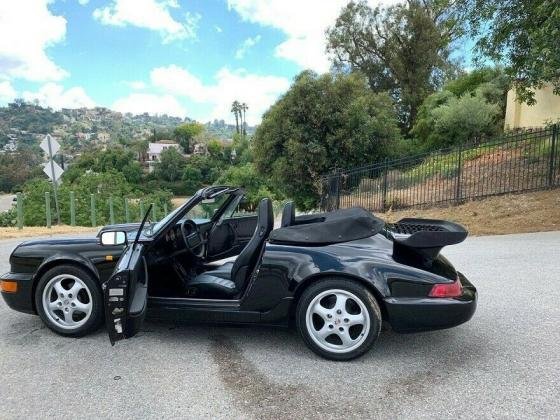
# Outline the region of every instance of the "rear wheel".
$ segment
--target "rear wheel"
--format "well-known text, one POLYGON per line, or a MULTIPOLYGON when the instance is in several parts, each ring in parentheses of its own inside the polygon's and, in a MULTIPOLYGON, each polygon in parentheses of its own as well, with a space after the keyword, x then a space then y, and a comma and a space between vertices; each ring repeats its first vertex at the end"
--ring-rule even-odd
POLYGON ((333 360, 349 360, 360 356, 370 349, 379 335, 382 321, 380 308, 375 298, 370 291, 360 284, 349 279, 337 278, 329 278, 313 284, 306 289, 299 300, 296 315, 296 321, 299 331, 308 347, 320 356, 333 360))
POLYGON ((38 282, 35 293, 35 304, 39 315, 45 324, 52 330, 62 335, 75 337, 82 336, 95 330, 99 327, 102 321, 102 297, 100 289, 96 281, 86 270, 70 265, 61 265, 47 271, 38 282))

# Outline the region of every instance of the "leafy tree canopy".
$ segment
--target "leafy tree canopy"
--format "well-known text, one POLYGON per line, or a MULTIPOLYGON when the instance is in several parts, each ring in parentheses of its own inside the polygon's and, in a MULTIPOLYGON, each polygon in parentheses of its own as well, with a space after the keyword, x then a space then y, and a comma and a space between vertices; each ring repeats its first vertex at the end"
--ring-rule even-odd
POLYGON ((530 104, 534 103, 534 88, 540 87, 546 82, 551 83, 556 94, 560 94, 560 8, 558 0, 461 0, 461 6, 470 11, 470 18, 473 34, 479 37, 476 48, 480 60, 490 59, 505 64, 505 72, 514 82, 519 99, 530 104))
POLYGON ((245 208, 252 210, 256 208, 260 200, 267 197, 276 200, 283 198, 277 193, 275 193, 268 180, 263 176, 258 174, 253 164, 248 163, 238 166, 232 166, 224 172, 216 182, 219 185, 226 185, 239 186, 244 188, 246 192, 245 208))
POLYGON ((456 69, 449 58, 452 42, 463 34, 463 10, 454 6, 456 1, 446 0, 412 0, 392 6, 371 8, 365 0, 350 1, 342 11, 335 24, 327 33, 328 42, 327 47, 333 58, 335 67, 341 69, 359 70, 367 77, 370 87, 376 92, 390 91, 398 107, 400 121, 407 132, 416 119, 417 109, 426 97, 440 87, 447 76, 456 69))
POLYGON ((163 151, 160 155, 160 160, 155 164, 154 173, 156 177, 167 181, 172 182, 180 180, 186 163, 185 159, 175 148, 171 147, 163 151))
POLYGON ((365 78, 357 74, 345 75, 318 75, 308 70, 300 74, 285 95, 281 98, 264 114, 262 124, 258 127, 253 140, 255 165, 261 176, 271 177, 274 187, 287 196, 295 199, 298 206, 307 209, 316 206, 318 193, 315 183, 320 176, 337 167, 349 167, 372 162, 383 158, 394 152, 400 138, 397 119, 389 95, 372 93, 365 78))
POLYGON ((174 130, 174 136, 179 143, 183 149, 185 153, 190 153, 193 139, 200 134, 205 130, 204 125, 196 122, 190 122, 177 126, 174 130))
POLYGON ((497 98, 503 98, 504 92, 491 83, 483 83, 472 93, 467 91, 460 96, 456 96, 451 92, 446 90, 432 94, 425 100, 420 109, 417 120, 412 132, 421 150, 432 150, 458 144, 472 143, 497 133, 502 125, 503 113, 497 98))

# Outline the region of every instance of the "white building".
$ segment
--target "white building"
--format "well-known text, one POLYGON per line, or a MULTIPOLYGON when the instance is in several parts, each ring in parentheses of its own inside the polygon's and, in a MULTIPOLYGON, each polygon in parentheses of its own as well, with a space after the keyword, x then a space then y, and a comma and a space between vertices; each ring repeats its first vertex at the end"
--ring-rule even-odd
POLYGON ((148 155, 148 166, 149 172, 153 171, 154 164, 160 160, 160 156, 163 151, 170 148, 175 148, 180 153, 179 144, 172 141, 168 141, 164 140, 156 143, 149 143, 148 148, 147 157, 148 155))

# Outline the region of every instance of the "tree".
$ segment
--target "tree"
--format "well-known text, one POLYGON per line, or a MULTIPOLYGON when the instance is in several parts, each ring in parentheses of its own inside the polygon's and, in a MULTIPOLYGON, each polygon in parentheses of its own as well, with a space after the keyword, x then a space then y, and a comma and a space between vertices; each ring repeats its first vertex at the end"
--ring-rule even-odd
POLYGON ((181 179, 186 163, 185 159, 175 148, 171 147, 164 150, 160 155, 160 160, 155 164, 154 171, 154 175, 158 178, 171 182, 174 182, 181 179))
POLYGON ((234 114, 236 123, 236 133, 240 134, 239 124, 239 120, 241 113, 241 107, 240 103, 236 100, 232 103, 231 112, 234 114))
POLYGON ((278 200, 282 198, 270 185, 270 181, 266 178, 258 174, 253 164, 249 163, 241 166, 232 166, 225 171, 215 183, 219 185, 230 185, 243 187, 246 193, 245 200, 246 198, 245 207, 249 210, 254 210, 262 198, 269 198, 278 200))
POLYGON ((371 8, 365 0, 351 1, 344 7, 334 26, 327 31, 327 49, 333 58, 335 68, 345 71, 354 70, 361 71, 368 79, 370 88, 377 92, 389 91, 395 101, 403 128, 408 132, 415 120, 418 108, 425 98, 440 87, 447 76, 455 70, 449 58, 452 43, 463 33, 461 10, 455 7, 455 0, 409 0, 405 3, 392 6, 371 8))
POLYGON ((247 134, 246 112, 248 110, 248 106, 246 103, 242 103, 240 106, 240 110, 241 110, 243 114, 242 125, 242 132, 243 136, 246 136, 247 134))
POLYGON ((104 150, 99 150, 95 149, 84 153, 78 158, 73 163, 65 172, 63 176, 64 181, 72 182, 84 173, 88 171, 98 173, 102 173, 114 171, 124 174, 127 181, 133 184, 140 183, 142 176, 142 170, 140 165, 135 158, 134 153, 119 146, 104 150))
POLYGON ((181 146, 185 153, 189 153, 191 150, 193 139, 198 135, 202 133, 205 129, 203 125, 199 123, 195 122, 191 122, 180 125, 175 128, 173 133, 175 138, 181 146))
POLYGON ((22 146, 16 152, 0 154, 0 192, 14 192, 21 188, 25 181, 35 176, 39 176, 43 173, 40 165, 41 161, 39 154, 35 153, 30 147, 22 146))
POLYGON ((503 115, 498 104, 490 102, 485 95, 489 90, 489 84, 483 83, 472 93, 467 92, 459 97, 448 91, 437 92, 427 98, 420 109, 418 118, 412 132, 423 150, 430 150, 442 148, 454 145, 478 142, 485 138, 496 134, 499 130, 503 115))
POLYGON ((388 156, 394 151, 400 137, 397 119, 389 97, 385 94, 375 94, 368 88, 366 79, 357 74, 345 75, 327 74, 320 76, 307 70, 298 75, 287 93, 281 98, 265 113, 253 139, 255 165, 261 176, 270 177, 274 187, 287 196, 294 199, 300 208, 314 208, 319 198, 317 184, 319 177, 337 167, 349 167, 378 161, 388 156))
POLYGON ((462 0, 462 6, 470 12, 470 21, 472 25, 472 34, 479 37, 476 46, 476 51, 480 60, 488 59, 504 63, 506 74, 514 81, 517 94, 519 99, 530 104, 534 103, 534 88, 540 88, 545 83, 551 83, 556 94, 560 94, 560 25, 560 8, 557 0, 462 0))

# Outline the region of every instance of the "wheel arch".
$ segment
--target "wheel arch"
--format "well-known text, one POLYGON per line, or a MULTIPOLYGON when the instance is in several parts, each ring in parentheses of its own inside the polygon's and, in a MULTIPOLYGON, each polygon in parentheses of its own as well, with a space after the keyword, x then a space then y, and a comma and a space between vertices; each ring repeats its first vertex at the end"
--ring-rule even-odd
POLYGON ((96 283, 101 292, 101 285, 99 281, 99 274, 91 262, 83 261, 80 259, 76 259, 69 256, 53 258, 44 261, 34 275, 32 285, 32 309, 37 314, 37 310, 35 302, 35 294, 37 285, 44 274, 49 271, 49 270, 58 266, 72 266, 86 271, 94 278, 98 280, 96 283))
POLYGON ((384 321, 388 321, 387 310, 381 293, 372 282, 359 276, 342 272, 327 272, 325 273, 321 273, 313 274, 307 277, 298 284, 295 290, 293 299, 289 314, 290 322, 292 322, 295 318, 296 309, 302 294, 309 286, 319 281, 331 278, 344 278, 358 282, 371 292, 374 296, 381 310, 382 318, 384 321))

